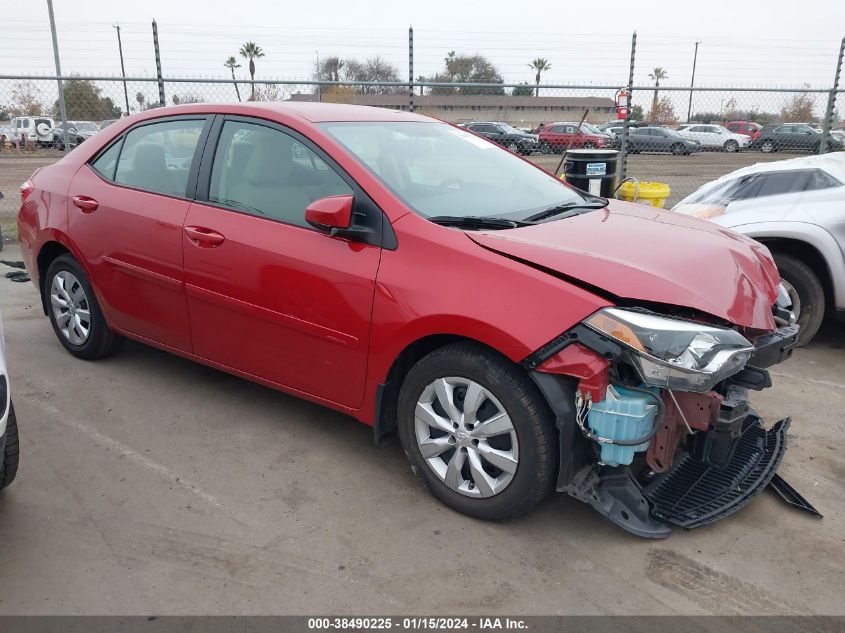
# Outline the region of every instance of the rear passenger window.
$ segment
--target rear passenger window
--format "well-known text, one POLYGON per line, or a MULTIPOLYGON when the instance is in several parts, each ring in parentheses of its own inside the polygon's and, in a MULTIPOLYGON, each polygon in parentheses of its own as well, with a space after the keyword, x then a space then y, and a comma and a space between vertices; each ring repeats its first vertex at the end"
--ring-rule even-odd
POLYGON ((177 120, 150 124, 142 126, 131 131, 126 135, 116 168, 114 179, 117 183, 162 194, 185 197, 189 171, 200 135, 204 125, 205 120, 177 120))
POLYGON ((227 120, 223 126, 215 154, 209 190, 209 201, 236 210, 304 227, 309 227, 304 218, 305 208, 315 199, 336 195, 351 195, 354 191, 338 174, 313 151, 289 135, 267 126, 227 120))
POLYGON ((92 162, 91 165, 100 175, 109 180, 114 180, 116 167, 123 139, 121 139, 116 142, 92 162))

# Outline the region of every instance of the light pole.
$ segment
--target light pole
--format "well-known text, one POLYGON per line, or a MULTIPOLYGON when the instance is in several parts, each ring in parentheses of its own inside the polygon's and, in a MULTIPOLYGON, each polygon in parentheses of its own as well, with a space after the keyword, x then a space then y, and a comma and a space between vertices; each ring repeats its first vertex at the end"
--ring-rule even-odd
POLYGON ((123 81, 126 111, 126 115, 129 116, 129 104, 128 97, 127 84, 125 78, 126 76, 125 71, 123 54, 122 49, 122 44, 120 32, 120 27, 118 23, 112 27, 116 28, 119 48, 119 52, 121 65, 121 70, 123 81))
POLYGON ((701 41, 695 41, 695 49, 691 80, 690 83, 690 89, 688 111, 687 122, 689 122, 691 117, 691 113, 693 94, 693 89, 694 83, 698 48, 701 41))

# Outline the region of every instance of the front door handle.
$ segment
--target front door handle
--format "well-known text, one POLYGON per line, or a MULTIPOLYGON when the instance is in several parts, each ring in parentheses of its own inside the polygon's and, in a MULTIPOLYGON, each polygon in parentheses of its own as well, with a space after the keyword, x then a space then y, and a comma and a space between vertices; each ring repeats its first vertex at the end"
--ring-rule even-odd
POLYGON ((223 235, 205 227, 191 226, 185 226, 184 231, 188 238, 197 246, 203 248, 213 248, 222 244, 226 240, 223 235))
POLYGON ((90 213, 94 211, 98 208, 98 202, 94 199, 88 196, 78 195, 79 196, 74 196, 72 200, 74 205, 80 209, 84 213, 90 213))

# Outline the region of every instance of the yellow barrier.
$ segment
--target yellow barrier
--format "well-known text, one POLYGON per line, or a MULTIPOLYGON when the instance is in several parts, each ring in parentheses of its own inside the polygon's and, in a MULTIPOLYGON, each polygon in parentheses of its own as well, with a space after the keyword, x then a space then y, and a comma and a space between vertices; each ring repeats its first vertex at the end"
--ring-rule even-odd
POLYGON ((624 200, 631 202, 635 201, 639 203, 648 205, 659 208, 663 208, 666 200, 670 194, 670 188, 668 184, 656 182, 641 182, 637 183, 630 181, 625 181, 618 190, 624 200))

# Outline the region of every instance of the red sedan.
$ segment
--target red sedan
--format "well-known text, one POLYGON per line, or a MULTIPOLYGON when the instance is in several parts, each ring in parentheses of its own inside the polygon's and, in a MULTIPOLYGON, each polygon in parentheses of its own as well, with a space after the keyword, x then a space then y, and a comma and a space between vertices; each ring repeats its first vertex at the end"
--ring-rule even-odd
MULTIPOLYGON (((779 301, 777 272, 764 246, 705 221, 648 207, 597 198, 577 190, 530 163, 462 129, 415 114, 340 104, 277 104, 194 105, 157 109, 120 120, 23 184, 18 225, 24 258, 59 342, 75 357, 94 360, 115 352, 127 337, 343 411, 374 427, 377 442, 397 431, 413 468, 437 499, 472 516, 496 520, 528 510, 555 488, 582 499, 622 527, 644 536, 666 536, 669 524, 690 525, 691 510, 670 502, 677 478, 696 468, 744 466, 754 456, 754 491, 771 479, 782 452, 784 425, 766 431, 742 395, 750 383, 765 384, 766 366, 784 359, 797 333, 795 326, 776 327, 775 317, 788 320, 789 306, 779 301), (778 440, 764 451, 738 450, 738 444, 765 437, 778 440)), ((700 476, 700 495, 728 513, 748 500, 700 476)))

